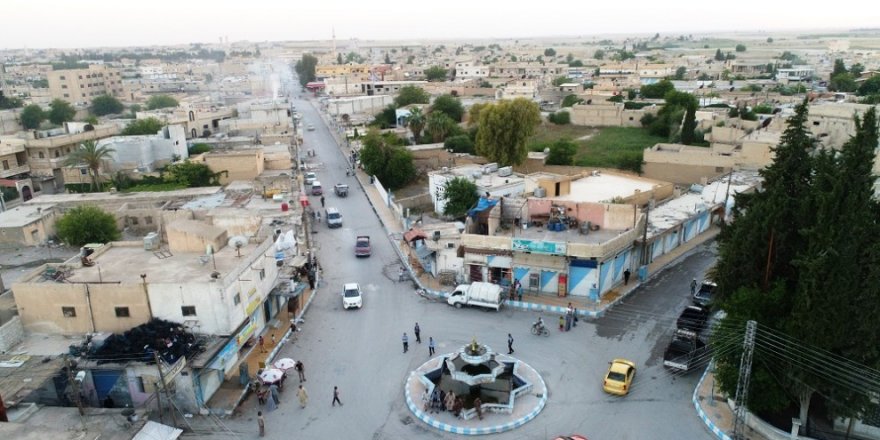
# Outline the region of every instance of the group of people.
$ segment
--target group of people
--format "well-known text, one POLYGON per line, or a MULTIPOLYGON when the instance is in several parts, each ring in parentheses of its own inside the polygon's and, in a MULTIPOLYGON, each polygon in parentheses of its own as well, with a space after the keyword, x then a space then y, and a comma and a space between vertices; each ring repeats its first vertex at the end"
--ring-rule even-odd
POLYGON ((572 327, 576 327, 578 320, 577 313, 577 309, 573 307, 572 303, 569 301, 565 314, 560 316, 559 321, 559 331, 569 331, 572 327))
POLYGON ((519 279, 515 279, 512 285, 511 284, 511 289, 509 293, 509 300, 515 300, 522 301, 523 293, 522 289, 522 285, 519 279))
POLYGON ((436 386, 430 394, 427 389, 424 392, 422 398, 425 412, 438 413, 445 411, 453 413, 456 417, 460 417, 464 402, 462 398, 457 396, 453 391, 447 392, 436 386))
MULTIPOLYGON (((403 348, 403 353, 407 353, 409 348, 409 338, 406 332, 404 332, 401 339, 403 348)), ((414 330, 413 332, 417 343, 421 344, 421 330, 419 325, 417 321, 414 326, 414 330)), ((429 337, 428 346, 429 352, 429 356, 434 356, 436 348, 436 344, 432 337, 429 337)))

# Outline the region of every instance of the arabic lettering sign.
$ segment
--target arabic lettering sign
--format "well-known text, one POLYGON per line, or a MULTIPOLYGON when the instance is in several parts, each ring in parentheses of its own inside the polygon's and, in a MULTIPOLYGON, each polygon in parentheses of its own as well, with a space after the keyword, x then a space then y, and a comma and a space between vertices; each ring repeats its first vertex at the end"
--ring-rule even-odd
POLYGON ((547 254, 564 255, 566 252, 566 243, 547 241, 513 238, 511 247, 513 251, 547 254))

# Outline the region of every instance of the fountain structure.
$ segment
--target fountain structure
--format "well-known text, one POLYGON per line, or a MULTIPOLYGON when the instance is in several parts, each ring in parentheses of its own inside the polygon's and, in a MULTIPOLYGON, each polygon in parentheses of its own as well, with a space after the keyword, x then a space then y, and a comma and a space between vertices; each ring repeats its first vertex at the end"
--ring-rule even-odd
POLYGON ((462 434, 486 434, 506 431, 522 425, 536 416, 546 403, 546 386, 536 371, 518 359, 493 352, 490 347, 479 343, 476 338, 455 352, 437 357, 425 363, 411 374, 407 382, 406 394, 408 406, 417 417, 435 428, 462 434), (452 393, 460 399, 461 409, 457 413, 444 409, 430 408, 430 397, 441 389, 444 394, 452 393), (481 403, 479 412, 474 405, 478 398, 481 403))

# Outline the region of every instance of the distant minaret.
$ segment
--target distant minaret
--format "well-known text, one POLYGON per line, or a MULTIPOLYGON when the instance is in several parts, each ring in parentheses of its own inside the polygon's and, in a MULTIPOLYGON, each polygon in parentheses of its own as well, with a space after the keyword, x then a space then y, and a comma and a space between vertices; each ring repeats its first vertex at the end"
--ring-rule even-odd
POLYGON ((335 27, 333 27, 332 30, 332 57, 335 59, 337 57, 337 53, 335 37, 335 27))

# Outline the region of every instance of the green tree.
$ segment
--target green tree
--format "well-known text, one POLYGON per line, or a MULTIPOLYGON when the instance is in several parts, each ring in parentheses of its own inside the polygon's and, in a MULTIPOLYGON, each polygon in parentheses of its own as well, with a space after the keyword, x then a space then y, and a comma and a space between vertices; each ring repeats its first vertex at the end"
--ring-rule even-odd
POLYGON ((674 90, 674 86, 671 81, 665 79, 655 83, 641 86, 640 93, 644 98, 651 99, 657 99, 664 98, 666 94, 674 90))
POLYGON ((474 143, 469 136, 465 134, 450 136, 444 142, 444 149, 451 150, 455 153, 463 153, 472 154, 475 152, 474 147, 474 143))
POLYGON ((84 122, 94 125, 92 126, 98 125, 99 121, 97 117, 93 115, 90 115, 83 119, 83 123, 84 122))
POLYGON ((426 117, 420 108, 416 107, 410 110, 410 114, 406 118, 406 124, 412 133, 416 144, 420 144, 422 132, 426 124, 426 117))
POLYGON ((573 61, 568 63, 569 65, 569 67, 583 67, 584 65, 584 63, 580 60, 575 60, 573 61))
POLYGON ((8 97, 0 90, 0 110, 5 109, 10 109, 19 108, 23 106, 23 102, 21 99, 13 97, 8 97))
POLYGON ((90 107, 90 111, 93 115, 100 116, 111 114, 116 114, 121 113, 124 109, 124 105, 119 100, 112 96, 106 94, 94 98, 90 107))
POLYGON ((315 73, 318 60, 315 56, 308 54, 303 54, 302 58, 295 64, 295 68, 300 84, 304 87, 307 83, 315 81, 316 78, 315 73))
POLYGON ((880 93, 880 75, 876 75, 866 80, 859 86, 858 90, 858 94, 862 96, 872 95, 880 93))
POLYGON ((19 118, 22 126, 26 129, 30 130, 37 129, 44 120, 46 119, 47 115, 39 105, 32 104, 25 107, 20 113, 19 118))
POLYGON ((561 76, 554 78, 552 81, 552 85, 557 87, 569 82, 569 78, 566 76, 561 76))
POLYGON ((849 72, 852 76, 854 78, 859 78, 864 71, 864 69, 865 69, 863 65, 859 63, 854 63, 850 68, 849 72))
POLYGON ((361 150, 360 159, 367 173, 376 177, 388 188, 395 189, 407 185, 415 176, 415 169, 412 159, 412 154, 399 144, 399 138, 392 134, 390 136, 381 134, 373 127, 362 139, 363 146, 361 150))
POLYGON ((73 167, 80 166, 84 166, 88 168, 92 183, 92 188, 102 191, 102 182, 100 178, 100 170, 103 162, 112 159, 115 149, 105 146, 98 147, 96 141, 90 140, 82 143, 79 148, 71 152, 64 161, 64 165, 73 167))
POLYGON ((127 136, 136 135, 154 135, 166 125, 166 124, 155 118, 151 117, 143 119, 138 119, 131 122, 125 127, 121 133, 121 135, 127 136))
POLYGON ((465 111, 461 102, 459 99, 451 95, 441 95, 435 99, 431 106, 431 113, 437 112, 444 113, 456 123, 461 122, 463 116, 465 111))
POLYGON ((447 77, 447 69, 440 66, 433 66, 424 70, 424 74, 427 80, 432 82, 435 81, 445 81, 447 77))
POLYGON ((456 177, 445 182, 443 186, 443 195, 445 202, 443 214, 457 218, 463 217, 469 209, 473 208, 477 203, 479 199, 477 186, 468 179, 461 177, 456 177))
POLYGON ((556 56, 556 52, 555 49, 551 48, 546 48, 544 51, 544 56, 549 57, 554 57, 556 56))
POLYGON ((604 59, 604 58, 606 54, 604 50, 599 49, 594 52, 593 57, 595 59, 600 60, 604 59))
POLYGON ((714 60, 717 61, 723 61, 725 60, 725 56, 724 56, 719 47, 719 49, 716 50, 716 52, 714 56, 714 60))
POLYGON ((209 144, 203 143, 196 143, 188 148, 188 152, 189 156, 201 154, 212 150, 212 148, 209 144))
POLYGON ((176 107, 180 104, 178 102, 174 97, 167 95, 155 95, 150 97, 147 103, 147 108, 150 110, 154 110, 163 108, 176 107))
POLYGON ((558 112, 548 114, 548 121, 554 124, 559 125, 566 125, 571 123, 571 119, 569 111, 560 111, 558 112))
POLYGON ((858 85, 853 77, 848 71, 844 73, 838 74, 832 77, 829 84, 829 89, 833 91, 842 92, 853 92, 858 89, 858 85))
POLYGON ((681 143, 685 145, 692 145, 695 141, 695 131, 697 124, 695 118, 695 113, 697 108, 696 99, 694 99, 686 105, 684 120, 682 124, 681 135, 681 143))
POLYGON ((768 37, 766 40, 766 41, 768 44, 773 43, 774 39, 772 37, 768 37))
POLYGON ((115 217, 95 206, 76 206, 68 211, 59 219, 55 225, 58 237, 66 244, 77 247, 90 243, 108 243, 119 239, 121 235, 118 229, 115 217))
POLYGON ((142 109, 141 105, 137 104, 131 104, 133 105, 129 106, 129 110, 132 115, 134 115, 138 112, 142 110, 142 109))
POLYGON ((48 118, 53 124, 57 124, 59 125, 73 120, 76 114, 76 110, 66 101, 59 99, 54 99, 50 104, 50 110, 48 114, 48 118))
MULTIPOLYGON (((712 276, 718 285, 716 306, 729 312, 725 322, 742 322, 751 318, 770 329, 783 330, 790 319, 794 298, 798 287, 797 266, 798 257, 807 249, 807 243, 803 238, 803 232, 812 229, 814 219, 810 200, 812 195, 814 142, 807 126, 808 101, 797 106, 777 147, 773 149, 775 155, 773 163, 760 172, 763 178, 762 189, 754 193, 737 195, 733 213, 736 221, 722 229, 719 239, 719 257, 712 276)), ((777 410, 787 406, 790 401, 783 384, 768 380, 750 388, 750 410, 777 410)), ((738 349, 717 358, 718 379, 724 392, 735 393, 739 366, 738 349)), ((765 362, 753 363, 753 377, 769 377, 765 362)))
POLYGON ((388 53, 386 53, 384 59, 384 63, 388 65, 392 64, 392 59, 391 61, 390 54, 388 53))
POLYGON ((401 88, 397 96, 394 101, 395 106, 399 108, 412 104, 428 104, 430 100, 430 95, 423 89, 417 86, 409 85, 401 88))
POLYGON ((167 166, 163 174, 163 180, 169 183, 174 183, 190 187, 202 187, 219 185, 219 177, 224 171, 214 173, 207 164, 188 160, 176 163, 167 166))
POLYGON ((835 59, 833 68, 832 72, 830 76, 832 78, 838 75, 848 73, 848 70, 843 60, 841 59, 835 59))
POLYGON ((390 104, 384 108, 381 112, 376 115, 374 119, 370 124, 372 126, 378 127, 382 129, 386 129, 394 126, 397 124, 396 117, 396 108, 394 104, 390 104))
POLYGON ((578 146, 577 144, 569 139, 562 138, 550 145, 550 150, 546 162, 549 165, 573 165, 574 161, 574 157, 577 152, 578 146))
POLYGON ((735 51, 738 52, 745 52, 747 48, 746 47, 745 45, 741 44, 737 44, 735 47, 735 51))
POLYGON ((584 100, 573 94, 566 95, 563 99, 561 106, 564 107, 571 107, 576 104, 580 104, 584 102, 584 100))
POLYGON ((426 131, 430 136, 433 142, 437 143, 442 142, 449 136, 456 133, 458 128, 457 123, 444 113, 438 112, 432 112, 427 116, 426 127, 426 131))
POLYGON ((675 80, 684 80, 687 73, 687 69, 685 66, 681 66, 676 69, 676 71, 674 77, 675 80))
POLYGON ((517 98, 513 100, 507 100, 487 106, 479 112, 479 128, 477 133, 476 148, 478 153, 493 162, 498 162, 501 166, 518 165, 525 159, 528 153, 526 142, 541 122, 540 111, 536 103, 524 98, 517 98))
POLYGON ((483 109, 487 108, 491 104, 487 103, 476 103, 471 106, 468 110, 468 126, 477 126, 479 123, 480 114, 483 109))

